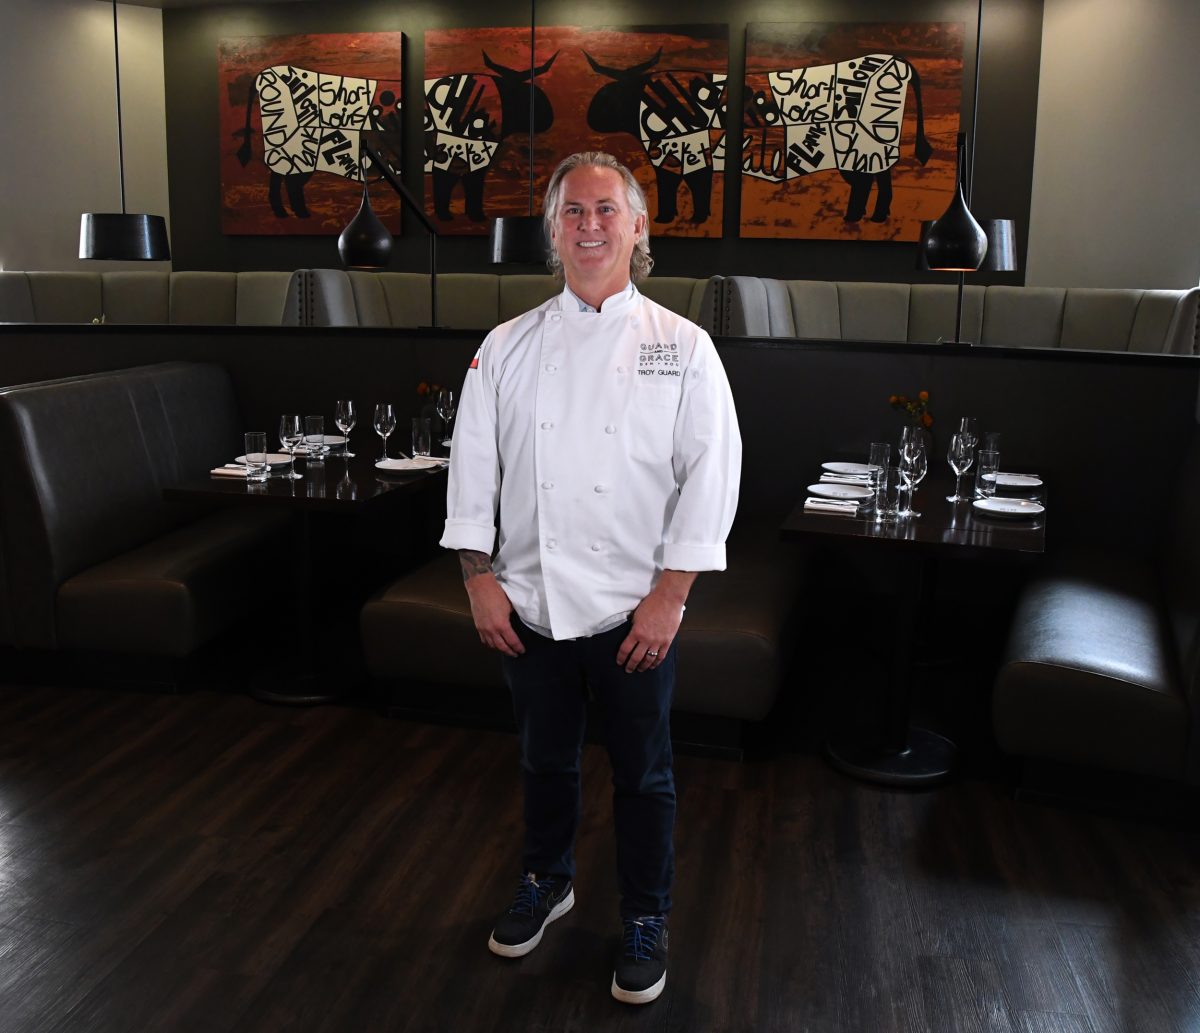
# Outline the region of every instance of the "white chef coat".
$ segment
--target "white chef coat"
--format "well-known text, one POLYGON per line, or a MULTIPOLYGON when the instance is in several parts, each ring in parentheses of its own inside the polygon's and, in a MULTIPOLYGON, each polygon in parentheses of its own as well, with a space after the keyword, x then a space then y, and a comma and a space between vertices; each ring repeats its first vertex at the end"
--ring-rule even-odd
POLYGON ((492 568, 523 622, 557 640, 589 636, 620 624, 651 590, 663 568, 693 571, 725 569, 725 542, 736 510, 742 446, 729 384, 710 337, 701 328, 630 289, 606 300, 599 312, 580 311, 578 300, 568 291, 490 332, 470 366, 461 393, 449 474, 444 547, 492 553, 499 511, 499 546, 492 568))

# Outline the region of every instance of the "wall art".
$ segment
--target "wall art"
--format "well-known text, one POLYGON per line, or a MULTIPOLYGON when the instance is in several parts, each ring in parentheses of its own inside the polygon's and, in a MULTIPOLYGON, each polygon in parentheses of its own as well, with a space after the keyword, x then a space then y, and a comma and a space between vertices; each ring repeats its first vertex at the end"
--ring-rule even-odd
MULTIPOLYGON (((221 230, 226 234, 338 235, 358 208, 364 169, 359 147, 363 131, 381 129, 394 144, 401 139, 403 33, 383 32, 225 38, 218 42, 218 66, 220 101, 221 230)), ((394 233, 400 230, 400 200, 388 187, 372 191, 373 209, 394 233)), ((398 169, 399 157, 394 146, 389 159, 398 169)))
POLYGON ((937 218, 948 205, 955 185, 955 141, 961 119, 963 23, 934 22, 873 24, 837 23, 752 24, 747 27, 746 68, 742 115, 741 233, 742 237, 917 241, 921 220, 937 218))
MULTIPOLYGON (((580 150, 606 150, 631 168, 648 195, 653 235, 719 236, 723 225, 725 96, 728 65, 728 30, 724 25, 675 27, 537 27, 533 76, 533 212, 539 212, 549 176, 562 157, 580 150)), ((489 218, 530 212, 530 76, 529 29, 434 30, 426 34, 425 125, 426 204, 445 233, 486 233, 489 218)))

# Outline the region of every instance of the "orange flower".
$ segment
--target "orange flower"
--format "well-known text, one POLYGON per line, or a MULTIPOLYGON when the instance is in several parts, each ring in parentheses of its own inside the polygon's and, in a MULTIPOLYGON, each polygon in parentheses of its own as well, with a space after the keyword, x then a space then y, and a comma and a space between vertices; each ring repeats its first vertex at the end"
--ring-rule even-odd
POLYGON ((419 396, 427 396, 430 392, 430 386, 427 382, 423 381, 417 385, 417 392, 419 396))
POLYGON ((931 427, 933 423, 933 417, 927 412, 921 415, 921 421, 924 427, 927 428, 931 427))
POLYGON ((922 402, 929 402, 929 392, 923 390, 918 393, 918 399, 922 402))

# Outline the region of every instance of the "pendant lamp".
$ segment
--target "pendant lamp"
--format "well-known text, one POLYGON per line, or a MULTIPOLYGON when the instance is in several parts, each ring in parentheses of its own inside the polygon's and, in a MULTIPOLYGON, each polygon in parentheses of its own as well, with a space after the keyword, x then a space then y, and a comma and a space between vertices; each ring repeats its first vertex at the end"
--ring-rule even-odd
POLYGON ((338 240, 338 251, 345 268, 364 270, 381 270, 388 266, 393 247, 392 234, 375 214, 370 204, 369 185, 364 171, 362 200, 358 212, 341 233, 338 240))
POLYGON ((490 261, 494 264, 513 263, 544 263, 550 255, 542 217, 534 214, 534 135, 535 101, 534 84, 536 61, 535 51, 536 33, 535 0, 530 1, 530 54, 528 128, 528 164, 529 186, 528 215, 522 216, 506 216, 493 219, 489 234, 490 261))
POLYGON ((116 0, 112 2, 116 82, 117 122, 121 213, 84 213, 81 217, 79 259, 145 261, 167 261, 171 258, 165 219, 161 216, 138 213, 126 213, 119 52, 119 39, 116 0))
POLYGON ((925 239, 923 248, 925 261, 929 269, 934 271, 973 272, 981 266, 987 249, 987 239, 981 226, 969 210, 964 194, 964 179, 966 172, 966 133, 959 133, 957 139, 957 180, 955 193, 950 205, 940 218, 933 222, 925 239))

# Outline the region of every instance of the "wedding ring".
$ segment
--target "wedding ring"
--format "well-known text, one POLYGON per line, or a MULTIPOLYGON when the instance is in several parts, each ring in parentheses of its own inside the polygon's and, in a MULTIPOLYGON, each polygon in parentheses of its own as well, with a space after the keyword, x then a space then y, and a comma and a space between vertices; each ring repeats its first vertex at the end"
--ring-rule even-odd
POLYGON ((648 656, 655 657, 659 655, 659 651, 655 650, 656 651, 650 651, 648 650, 646 654, 648 656))

